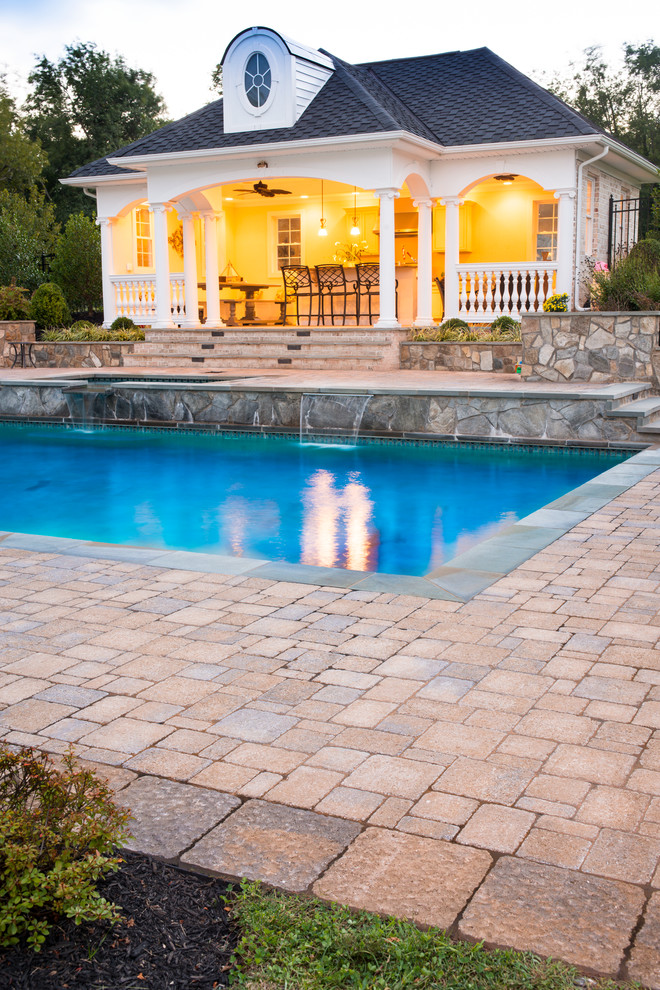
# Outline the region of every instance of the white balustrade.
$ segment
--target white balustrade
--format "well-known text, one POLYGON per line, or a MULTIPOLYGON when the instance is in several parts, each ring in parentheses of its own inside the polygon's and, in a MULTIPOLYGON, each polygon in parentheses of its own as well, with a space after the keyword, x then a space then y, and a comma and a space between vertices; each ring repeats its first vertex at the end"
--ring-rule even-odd
MULTIPOLYGON (((127 275, 125 276, 111 276, 110 281, 113 286, 116 310, 116 315, 128 317, 139 325, 149 325, 156 320, 156 281, 154 275, 127 275)), ((173 323, 179 323, 185 316, 185 286, 183 273, 170 274, 170 304, 173 323)))
POLYGON ((459 305, 459 311, 462 318, 469 322, 484 322, 502 315, 510 315, 516 319, 527 312, 541 311, 544 301, 556 291, 557 263, 540 262, 536 263, 525 262, 482 265, 461 264, 457 266, 459 305))

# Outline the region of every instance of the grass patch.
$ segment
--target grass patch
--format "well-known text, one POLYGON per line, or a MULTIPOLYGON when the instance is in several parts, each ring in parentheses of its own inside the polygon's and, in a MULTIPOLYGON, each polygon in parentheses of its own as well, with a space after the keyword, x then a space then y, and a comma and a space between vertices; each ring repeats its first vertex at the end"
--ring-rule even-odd
POLYGON ((394 918, 385 918, 312 899, 304 899, 267 890, 258 884, 245 882, 234 893, 230 902, 232 913, 241 933, 231 982, 253 990, 575 990, 576 986, 599 990, 622 990, 625 984, 585 979, 572 967, 553 961, 544 961, 530 953, 485 950, 482 946, 452 941, 439 929, 420 930, 412 923, 394 918))

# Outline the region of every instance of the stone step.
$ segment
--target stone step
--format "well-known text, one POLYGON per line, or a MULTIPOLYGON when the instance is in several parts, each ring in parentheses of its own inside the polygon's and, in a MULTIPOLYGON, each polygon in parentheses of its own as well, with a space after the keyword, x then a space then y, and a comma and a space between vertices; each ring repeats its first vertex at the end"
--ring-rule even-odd
POLYGON ((246 347, 240 344, 228 344, 206 345, 202 348, 183 344, 151 345, 137 345, 132 354, 142 356, 157 355, 162 356, 169 355, 173 357, 245 357, 253 354, 255 358, 274 359, 281 357, 301 357, 347 359, 365 357, 376 359, 386 356, 387 350, 373 346, 342 344, 328 345, 318 345, 314 343, 306 345, 269 345, 263 344, 259 347, 246 347))
POLYGON ((162 354, 140 355, 132 354, 124 357, 124 367, 159 368, 195 368, 212 370, 250 369, 254 368, 267 370, 285 367, 307 370, 321 370, 325 369, 344 370, 395 370, 394 365, 390 366, 379 355, 373 356, 361 355, 353 358, 296 356, 280 358, 266 358, 253 356, 233 357, 229 358, 220 356, 210 357, 182 356, 162 354))
POLYGON ((647 396, 642 398, 635 398, 628 402, 624 401, 620 404, 616 404, 606 411, 606 416, 613 418, 636 418, 635 428, 637 432, 650 433, 660 432, 660 396, 647 396))
POLYGON ((623 403, 611 411, 608 415, 638 417, 646 417, 651 416, 660 412, 660 396, 650 396, 623 403))
POLYGON ((371 328, 288 328, 284 330, 253 328, 227 328, 222 330, 198 331, 146 331, 146 342, 151 344, 169 342, 204 343, 224 339, 228 341, 252 344, 257 344, 265 341, 287 343, 308 339, 319 341, 335 342, 341 340, 349 340, 353 342, 372 341, 379 341, 385 344, 406 336, 404 331, 379 330, 371 328))

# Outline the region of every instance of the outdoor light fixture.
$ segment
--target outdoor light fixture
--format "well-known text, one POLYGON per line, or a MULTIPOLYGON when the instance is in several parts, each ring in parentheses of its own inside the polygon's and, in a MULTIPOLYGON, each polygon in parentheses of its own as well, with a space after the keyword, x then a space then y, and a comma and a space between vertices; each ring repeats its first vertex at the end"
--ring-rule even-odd
POLYGON ((495 180, 501 182, 505 185, 510 185, 515 181, 516 175, 514 174, 507 173, 503 174, 499 174, 494 176, 495 180))
POLYGON ((354 212, 352 220, 353 224, 350 231, 351 236, 357 237, 360 236, 361 232, 358 222, 357 213, 357 208, 356 201, 357 191, 354 185, 354 212))
POLYGON ((326 228, 326 220, 323 215, 324 213, 324 189, 323 180, 321 180, 321 210, 320 227, 317 233, 319 237, 328 237, 328 232, 326 228))

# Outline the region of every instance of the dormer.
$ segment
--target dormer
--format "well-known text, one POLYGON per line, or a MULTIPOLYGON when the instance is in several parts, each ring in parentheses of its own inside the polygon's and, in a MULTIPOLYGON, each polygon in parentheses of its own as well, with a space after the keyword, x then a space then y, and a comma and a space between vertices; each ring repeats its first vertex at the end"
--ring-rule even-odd
POLYGON ((222 59, 223 78, 224 130, 227 133, 292 127, 333 72, 333 64, 330 58, 318 51, 299 44, 268 28, 253 27, 238 34, 229 45, 222 59))

